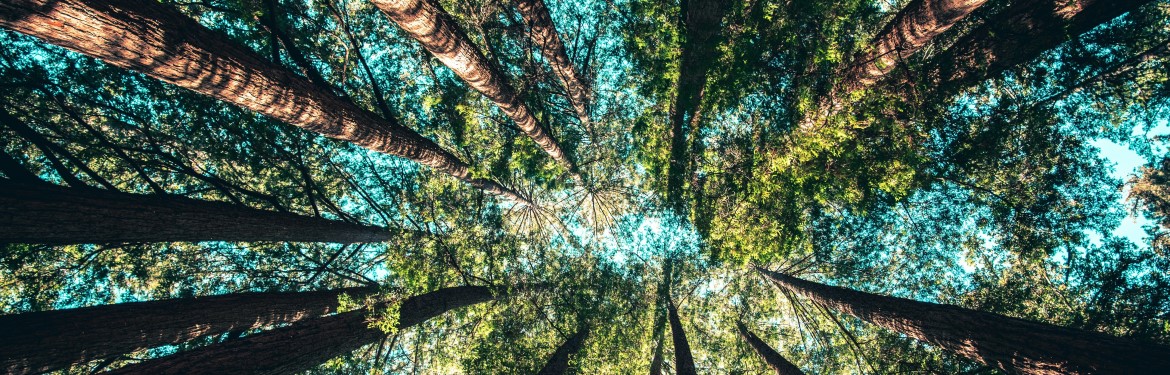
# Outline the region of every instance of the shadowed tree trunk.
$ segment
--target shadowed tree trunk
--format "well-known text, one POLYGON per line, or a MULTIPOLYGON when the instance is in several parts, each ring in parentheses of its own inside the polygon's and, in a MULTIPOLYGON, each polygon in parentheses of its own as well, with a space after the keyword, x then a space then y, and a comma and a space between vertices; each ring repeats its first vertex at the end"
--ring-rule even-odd
POLYGON ((894 83, 900 86, 895 90, 908 90, 913 82, 921 82, 929 89, 939 88, 945 93, 950 93, 998 75, 1008 68, 1033 60, 1042 53, 1055 47, 1125 13, 1151 1, 1147 0, 1085 0, 1075 1, 1053 0, 1026 0, 1014 2, 1000 14, 955 42, 952 47, 935 57, 922 68, 916 70, 921 77, 903 77, 894 83))
POLYGON ((0 26, 17 31, 104 61, 112 65, 140 72, 150 76, 332 138, 351 142, 372 150, 406 158, 449 174, 477 188, 527 204, 526 198, 492 180, 474 178, 468 165, 432 141, 400 125, 392 118, 384 119, 334 94, 285 68, 264 59, 248 48, 232 41, 221 33, 209 30, 170 6, 147 0, 13 0, 0 3, 0 26))
POLYGON ((698 142, 701 105, 708 74, 717 56, 718 38, 720 34, 722 20, 732 4, 726 0, 683 0, 683 23, 685 30, 685 40, 682 46, 676 95, 671 111, 671 145, 667 179, 667 204, 681 216, 686 210, 683 195, 683 186, 690 168, 689 164, 691 143, 698 142), (693 138, 689 143, 688 136, 693 138))
POLYGON ((740 335, 767 364, 767 365, 775 371, 777 375, 804 375, 804 372, 798 367, 789 361, 749 330, 742 322, 737 322, 737 329, 740 335))
POLYGON ((387 241, 395 234, 383 228, 281 212, 268 211, 221 202, 202 201, 178 196, 133 194, 89 188, 71 188, 45 183, 21 183, 0 179, 0 243, 37 243, 54 245, 92 243, 233 241, 274 241, 350 243, 387 241))
POLYGON ((566 49, 557 31, 548 9, 543 0, 515 0, 519 12, 529 27, 531 38, 541 50, 543 56, 564 87, 582 125, 589 129, 590 125, 588 108, 590 88, 580 76, 566 53, 566 49))
POLYGON ((1039 374, 1144 374, 1163 373, 1170 368, 1170 347, 1135 342, 1095 332, 1078 330, 947 305, 922 302, 861 292, 802 280, 780 273, 757 268, 760 273, 780 287, 803 296, 825 306, 854 316, 871 323, 929 343, 973 360, 1014 373, 1039 374))
POLYGON ((675 371, 677 375, 695 375, 697 372, 691 351, 676 308, 672 299, 668 301, 668 311, 675 357, 675 371))
MULTIPOLYGON (((350 352, 366 345, 375 343, 386 337, 386 333, 377 328, 370 327, 370 319, 364 309, 305 321, 253 335, 131 365, 113 371, 108 374, 290 374, 308 370, 330 359, 350 352)), ((397 328, 405 329, 451 310, 496 299, 490 288, 479 286, 462 286, 443 289, 408 298, 400 304, 397 328)))
POLYGON ((541 370, 536 374, 541 375, 552 375, 567 374, 571 357, 576 355, 584 348, 584 344, 589 334, 589 327, 582 327, 557 348, 541 370))
POLYGON ((664 338, 668 316, 668 307, 673 268, 673 258, 668 258, 664 260, 663 271, 663 278, 659 284, 657 292, 654 328, 653 334, 657 342, 655 346, 650 368, 650 375, 661 375, 663 372, 665 337, 664 338))
POLYGON ((377 292, 375 286, 313 292, 244 293, 142 302, 136 302, 0 316, 0 367, 10 374, 38 373, 65 369, 74 365, 168 344, 179 344, 202 337, 237 331, 246 331, 276 324, 297 322, 335 312, 342 293, 357 297, 377 292))
POLYGON ((484 95, 508 115, 525 134, 536 142, 538 146, 567 169, 576 180, 580 181, 576 166, 554 138, 542 127, 514 89, 507 81, 506 76, 479 51, 446 11, 430 0, 374 0, 374 4, 401 28, 409 34, 469 85, 484 95))

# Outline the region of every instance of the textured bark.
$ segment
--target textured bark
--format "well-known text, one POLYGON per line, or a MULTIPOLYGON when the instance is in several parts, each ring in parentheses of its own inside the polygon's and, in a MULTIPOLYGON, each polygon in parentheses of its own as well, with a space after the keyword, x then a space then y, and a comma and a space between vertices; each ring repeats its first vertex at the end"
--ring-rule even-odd
POLYGON ((566 49, 557 31, 548 9, 543 0, 515 0, 519 12, 531 30, 531 38, 541 50, 542 54, 565 89, 571 104, 574 108, 582 125, 589 127, 590 122, 588 108, 590 88, 581 77, 566 53, 566 49))
POLYGON ((785 358, 748 329, 742 322, 737 322, 737 329, 740 335, 767 364, 771 368, 775 371, 777 375, 804 375, 803 371, 785 358))
POLYGON ((0 26, 17 31, 104 61, 112 65, 140 72, 160 80, 236 105, 325 136, 354 143, 372 150, 406 158, 449 174, 477 188, 527 204, 527 199, 491 180, 473 178, 468 165, 432 141, 400 125, 393 119, 384 119, 334 94, 285 68, 268 61, 222 34, 208 29, 169 6, 149 0, 13 0, 0 2, 0 26))
POLYGON ((661 375, 663 370, 665 339, 665 333, 667 322, 668 308, 672 278, 674 258, 672 257, 663 261, 663 277, 658 286, 656 299, 655 318, 653 329, 653 335, 657 342, 655 346, 650 368, 650 375, 661 375))
POLYGON ((579 180, 576 166, 554 138, 545 130, 511 85, 506 81, 506 76, 479 51, 446 11, 430 0, 374 0, 373 3, 393 21, 469 85, 487 97, 515 122, 520 129, 551 157, 563 165, 579 180))
POLYGON ((676 308, 671 299, 668 305, 668 311, 675 357, 675 371, 677 375, 695 375, 697 372, 691 351, 676 308))
POLYGON ((844 76, 841 93, 846 94, 865 88, 877 82, 892 71, 904 59, 917 52, 938 36, 985 4, 987 0, 914 0, 904 8, 873 38, 867 51, 856 58, 844 76))
POLYGON ((989 78, 994 78, 1010 67, 1031 61, 1042 53, 1150 1, 1146 0, 1024 0, 1014 2, 998 16, 956 41, 953 46, 934 58, 921 69, 922 77, 905 77, 897 89, 906 90, 914 79, 918 79, 930 88, 939 88, 948 93, 970 86, 989 78))
POLYGON ((569 363, 571 357, 576 355, 584 348, 584 344, 589 334, 589 327, 580 327, 578 331, 571 336, 557 348, 541 370, 536 374, 541 375, 556 375, 568 373, 569 363))
POLYGON ((947 305, 928 303, 867 293, 801 280, 781 273, 757 269, 766 277, 780 287, 804 296, 827 307, 849 314, 871 323, 929 343, 968 358, 1013 373, 1038 374, 1152 374, 1170 372, 1170 347, 1136 342, 1094 332, 1078 330, 947 305))
MULTIPOLYGON (((381 340, 387 334, 376 328, 371 328, 366 310, 358 310, 310 320, 261 333, 131 365, 109 372, 111 374, 292 374, 310 369, 330 359, 381 340)), ((490 288, 478 286, 464 286, 442 289, 406 299, 400 304, 398 329, 406 329, 453 309, 489 301, 495 298, 490 288)))
POLYGON ((671 112, 671 145, 667 176, 667 202, 678 214, 682 215, 686 208, 683 199, 683 186, 689 170, 688 136, 697 139, 702 99, 709 72, 715 61, 722 20, 730 8, 731 2, 726 0, 691 0, 683 2, 685 37, 681 52, 678 82, 676 88, 676 95, 671 112))
POLYGON ((177 196, 132 194, 89 188, 72 188, 43 183, 23 183, 0 180, 0 243, 35 243, 55 245, 89 243, 109 243, 203 241, 275 241, 348 243, 385 241, 393 237, 393 233, 382 228, 286 213, 261 210, 227 203, 203 201, 177 196))
POLYGON ((276 324, 297 322, 336 312, 339 295, 361 296, 376 292, 377 288, 366 287, 313 292, 247 293, 141 302, 136 302, 0 316, 0 367, 8 374, 38 373, 65 369, 73 365, 106 358, 163 345, 183 343, 200 337, 260 328, 276 324))

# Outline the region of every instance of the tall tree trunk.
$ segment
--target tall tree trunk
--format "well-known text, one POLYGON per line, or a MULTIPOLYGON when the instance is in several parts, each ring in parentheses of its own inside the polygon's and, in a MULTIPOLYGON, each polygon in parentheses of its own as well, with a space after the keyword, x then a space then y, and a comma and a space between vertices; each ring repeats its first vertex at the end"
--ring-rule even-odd
POLYGON ((804 296, 818 303, 877 325, 938 346, 970 359, 1014 373, 1039 374, 1144 374, 1163 373, 1170 369, 1170 347, 1135 342, 1095 332, 1072 329, 953 306, 922 302, 861 292, 802 280, 787 275, 758 268, 759 272, 782 288, 804 296))
POLYGON ((535 141, 540 148, 566 168, 574 178, 581 181, 576 166, 554 138, 543 127, 507 80, 505 75, 478 50, 446 11, 432 0, 374 0, 374 4, 393 21, 422 45, 469 85, 484 95, 508 115, 526 135, 535 141))
POLYGON ((0 26, 17 31, 104 61, 112 65, 140 72, 150 76, 332 138, 351 142, 372 150, 406 158, 449 174, 475 187, 526 204, 530 203, 526 198, 492 180, 474 178, 468 165, 432 141, 400 125, 392 118, 383 119, 334 94, 285 68, 264 59, 248 48, 230 40, 221 33, 210 30, 171 7, 151 0, 13 0, 0 3, 0 26))
POLYGON ((571 336, 557 348, 541 370, 536 374, 541 375, 556 375, 568 373, 570 357, 574 356, 584 348, 584 344, 589 334, 589 327, 583 326, 578 329, 576 333, 571 336))
POLYGON ((697 372, 691 351, 676 308, 672 299, 668 301, 668 311, 675 357, 675 371, 677 375, 695 375, 697 372))
MULTIPOLYGON (((127 366, 109 373, 115 374, 291 374, 308 370, 332 358, 348 353, 365 345, 376 343, 387 335, 379 329, 371 327, 365 309, 314 319, 229 341, 211 345, 127 366)), ((475 286, 462 286, 443 289, 408 298, 400 304, 397 329, 405 329, 451 310, 496 299, 489 287, 475 286)))
POLYGON ((0 179, 0 243, 36 243, 54 245, 90 243, 233 241, 274 241, 347 243, 387 241, 395 235, 387 229, 288 213, 268 211, 221 202, 202 201, 178 196, 133 194, 89 188, 71 188, 45 183, 23 183, 0 179))
POLYGON ((588 108, 590 87, 581 77, 566 53, 566 49, 561 39, 548 9, 543 0, 516 0, 516 5, 521 15, 530 28, 531 37, 535 43, 541 50, 543 56, 563 85, 582 125, 591 129, 588 108))
POLYGON ((771 368, 775 371, 777 375, 804 375, 804 372, 798 367, 789 361, 753 333, 741 322, 737 322, 737 329, 740 335, 767 364, 771 368))
POLYGON ((671 145, 667 176, 667 204, 680 215, 685 215, 686 206, 683 200, 683 186, 690 168, 688 150, 691 146, 687 140, 688 134, 697 137, 699 133, 701 103, 709 71, 715 61, 722 20, 730 8, 731 0, 684 0, 682 23, 685 29, 685 40, 682 46, 676 95, 671 111, 671 145))
POLYGON ((656 299, 655 317, 653 329, 653 335, 657 342, 655 346, 650 368, 650 375, 661 375, 663 372, 665 337, 664 338, 667 323, 668 307, 673 269, 673 258, 669 257, 663 261, 663 278, 658 287, 656 299))
POLYGON ((934 58, 920 70, 922 77, 905 77, 895 83, 903 85, 896 90, 907 90, 912 82, 923 82, 927 88, 940 88, 943 93, 950 93, 996 76, 1009 68, 1032 60, 1042 53, 1084 33, 1099 25, 1137 8, 1151 0, 1026 0, 1014 2, 993 19, 958 40, 950 48, 934 58))
POLYGON ((296 322, 336 312, 340 295, 362 296, 376 292, 374 286, 310 292, 247 293, 141 302, 136 302, 0 316, 0 367, 8 374, 38 373, 65 369, 73 365, 106 358, 163 345, 184 343, 201 337, 261 328, 276 324, 296 322))

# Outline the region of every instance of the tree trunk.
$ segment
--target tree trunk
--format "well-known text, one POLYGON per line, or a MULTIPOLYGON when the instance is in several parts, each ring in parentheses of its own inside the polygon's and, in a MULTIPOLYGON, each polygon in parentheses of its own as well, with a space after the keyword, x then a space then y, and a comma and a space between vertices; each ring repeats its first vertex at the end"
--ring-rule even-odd
POLYGON ((541 50, 543 56, 563 85, 582 125, 589 128, 590 124, 588 108, 590 88, 580 76, 566 53, 566 49, 560 38, 548 9, 543 0, 515 0, 519 12, 531 30, 531 37, 535 43, 541 50))
POLYGON ((697 372, 691 351, 676 308, 671 299, 668 303, 668 310, 675 356, 675 371, 677 375, 695 375, 697 372))
MULTIPOLYGON (((127 366, 108 373, 114 374, 291 374, 308 370, 330 359, 376 342, 387 336, 379 328, 372 328, 365 309, 313 319, 284 327, 127 366)), ((479 286, 463 286, 443 289, 405 299, 400 306, 397 328, 401 330, 411 327, 447 311, 496 299, 490 288, 479 286)))
POLYGON ((874 84, 896 68, 901 61, 917 52, 938 36, 985 4, 987 0, 914 0, 900 11, 890 23, 872 39, 867 50, 856 58, 848 69, 841 83, 843 88, 840 93, 846 95, 874 84))
POLYGON ((286 213, 268 211, 221 202, 202 201, 178 196, 132 194, 89 188, 69 188, 46 183, 22 183, 0 180, 0 243, 34 243, 54 245, 89 243, 178 242, 216 241, 277 241, 350 243, 387 241, 395 234, 382 228, 286 213))
POLYGON ((11 374, 38 373, 66 369, 73 365, 112 357, 162 345, 179 344, 202 337, 237 331, 246 331, 276 324, 291 323, 336 312, 340 295, 361 296, 376 292, 378 288, 363 287, 313 292, 244 293, 142 302, 136 302, 0 316, 0 363, 5 372, 11 374))
POLYGON ((953 46, 934 58, 921 69, 922 77, 905 77, 896 89, 905 91, 915 80, 925 83, 925 87, 941 89, 945 93, 951 93, 990 78, 994 78, 1010 67, 1030 61, 1042 53, 1148 2, 1150 0, 1085 0, 1075 1, 1053 0, 1026 0, 1014 2, 996 17, 958 40, 953 46))
POLYGON ((740 335, 765 362, 775 371, 777 375, 804 375, 804 372, 798 367, 789 361, 753 333, 741 322, 737 322, 737 328, 740 335))
POLYGON ((716 60, 718 43, 723 16, 728 12, 732 2, 725 0, 692 0, 683 2, 685 38, 682 48, 676 94, 671 113, 671 146, 667 180, 667 202, 681 217, 686 209, 683 199, 683 185, 690 169, 687 148, 691 146, 687 140, 688 135, 699 136, 699 131, 701 102, 709 71, 716 60))
POLYGON ((589 334, 589 327, 581 327, 560 346, 556 350, 549 359, 541 370, 536 374, 541 375, 556 375, 568 373, 570 357, 574 356, 584 348, 584 343, 589 334))
POLYGON ((473 178, 468 165, 432 141, 400 125, 393 118, 383 119, 334 94, 285 68, 264 59, 246 47, 232 41, 221 33, 210 30, 169 6, 148 0, 13 0, 0 3, 0 26, 17 31, 104 61, 112 65, 140 72, 150 76, 332 138, 351 142, 372 150, 406 158, 449 174, 475 187, 526 204, 531 203, 522 196, 492 180, 473 178))
POLYGON ((804 296, 818 303, 877 325, 934 345, 968 358, 1013 373, 1040 374, 1143 374, 1164 373, 1170 369, 1170 347, 1135 342, 1095 332, 1072 329, 953 306, 922 302, 861 292, 802 280, 781 273, 757 269, 766 277, 782 288, 804 296))
POLYGON ((668 307, 673 269, 673 258, 666 258, 663 263, 663 278, 658 286, 655 311, 654 310, 655 317, 653 329, 653 335, 657 342, 655 346, 650 368, 650 375, 662 375, 663 369, 665 338, 664 336, 666 328, 668 312, 668 307))
POLYGON ((580 180, 576 166, 554 138, 544 129, 507 80, 505 75, 478 50, 446 11, 430 0, 375 0, 374 4, 393 21, 409 34, 469 85, 484 95, 508 115, 525 134, 536 142, 538 146, 567 169, 576 179, 580 180))

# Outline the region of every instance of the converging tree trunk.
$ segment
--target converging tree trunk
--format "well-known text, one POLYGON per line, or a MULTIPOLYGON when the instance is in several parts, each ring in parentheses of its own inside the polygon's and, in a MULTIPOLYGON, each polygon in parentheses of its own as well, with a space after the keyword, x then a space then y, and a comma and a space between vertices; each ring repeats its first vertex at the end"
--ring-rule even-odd
POLYGON ((506 76, 479 51, 446 11, 430 0, 373 0, 374 4, 401 28, 409 34, 469 85, 484 95, 508 115, 525 134, 536 142, 538 146, 567 169, 576 179, 580 180, 576 166, 554 138, 541 125, 513 87, 507 81, 506 76))
POLYGON ((929 343, 973 360, 1013 373, 1040 374, 1143 374, 1163 373, 1170 369, 1170 347, 1135 342, 1095 332, 1072 329, 953 306, 878 295, 806 281, 783 274, 758 268, 759 272, 778 286, 836 310, 847 313, 871 323, 929 343))
POLYGON ((944 93, 964 88, 998 75, 1008 68, 1033 60, 1042 53, 1055 47, 1125 13, 1151 1, 1147 0, 1086 0, 1074 1, 1052 0, 1027 0, 1013 2, 1009 7, 989 21, 958 40, 948 49, 934 58, 918 71, 917 77, 903 77, 897 90, 906 90, 917 79, 930 89, 941 88, 944 93))
POLYGON ((543 0, 515 0, 519 12, 529 27, 531 38, 540 49, 543 56, 565 89, 571 104, 574 108, 582 125, 588 128, 590 124, 588 108, 590 93, 590 88, 578 73, 568 55, 547 7, 543 0))
POLYGON ((377 292, 375 286, 310 292, 247 293, 141 302, 136 302, 0 316, 0 367, 8 374, 39 373, 66 369, 71 366, 164 345, 184 343, 201 337, 261 328, 277 324, 297 322, 336 312, 342 293, 357 297, 377 292))
POLYGON ((584 326, 579 329, 556 349, 544 366, 537 374, 540 375, 556 375, 568 373, 570 359, 583 349, 585 341, 588 337, 589 333, 589 327, 584 326))
POLYGON ((0 180, 0 243, 35 243, 55 245, 89 243, 236 241, 278 241, 350 243, 387 241, 395 234, 383 228, 287 213, 269 211, 220 202, 202 201, 178 196, 133 194, 89 188, 71 188, 45 183, 25 183, 0 180))
POLYGON ((803 371, 785 358, 748 329, 742 322, 737 322, 737 330, 740 335, 765 362, 771 368, 775 371, 777 375, 804 375, 803 371))
MULTIPOLYGON (((109 372, 111 374, 292 374, 310 369, 332 358, 348 353, 365 345, 375 343, 387 335, 381 330, 371 326, 367 310, 363 309, 309 320, 288 326, 131 365, 109 372)), ((443 289, 408 298, 400 303, 397 329, 405 329, 451 310, 496 299, 491 288, 479 286, 462 286, 443 289)))
POLYGON ((683 194, 683 186, 690 169, 690 149, 692 143, 698 142, 701 104, 709 72, 717 57, 718 40, 722 27, 722 19, 730 8, 731 2, 726 0, 683 0, 683 23, 686 40, 682 44, 678 80, 676 88, 676 96, 671 109, 671 145, 667 176, 667 202, 678 214, 683 215, 686 209, 683 194), (688 137, 696 138, 688 142, 688 137))
POLYGON ((210 30, 170 6, 149 0, 13 0, 0 3, 0 26, 17 31, 104 61, 112 65, 140 72, 163 81, 245 108, 325 136, 354 143, 372 150, 406 158, 449 174, 477 188, 526 204, 530 203, 526 198, 492 180, 474 178, 468 165, 432 141, 400 125, 392 118, 382 118, 283 67, 266 60, 245 46, 232 41, 221 33, 210 30))
POLYGON ((691 351, 676 308, 672 300, 668 300, 668 311, 675 357, 675 371, 677 375, 695 375, 697 372, 691 351))

